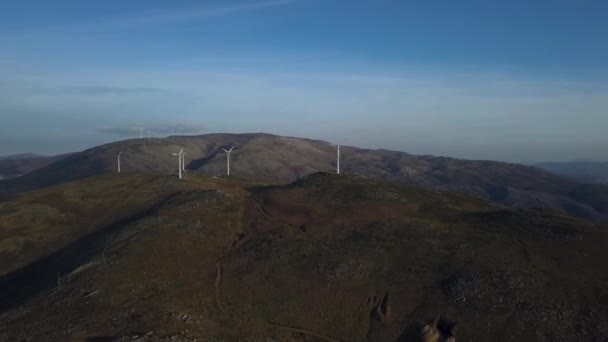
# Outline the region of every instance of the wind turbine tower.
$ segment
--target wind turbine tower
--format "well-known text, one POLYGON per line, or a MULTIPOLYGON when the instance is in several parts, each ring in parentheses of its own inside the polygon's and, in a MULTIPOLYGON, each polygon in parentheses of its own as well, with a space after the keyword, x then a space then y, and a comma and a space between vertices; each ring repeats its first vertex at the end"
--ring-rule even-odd
POLYGON ((120 157, 122 153, 122 152, 121 150, 117 156, 117 172, 120 173, 121 171, 120 157))
POLYGON ((182 167, 182 171, 186 172, 184 171, 186 171, 185 166, 185 157, 183 157, 187 154, 186 153, 182 153, 181 161, 182 167))
POLYGON ((234 147, 233 145, 229 150, 222 148, 223 151, 227 153, 227 176, 230 176, 230 155, 231 151, 235 148, 234 147))
POLYGON ((182 177, 182 157, 183 149, 181 149, 179 153, 172 153, 172 155, 177 156, 178 156, 178 176, 180 180, 182 177))
POLYGON ((340 145, 336 145, 329 143, 330 146, 335 146, 337 149, 337 156, 336 169, 336 173, 339 174, 340 174, 340 145))
POLYGON ((337 174, 340 174, 340 145, 337 145, 337 174))

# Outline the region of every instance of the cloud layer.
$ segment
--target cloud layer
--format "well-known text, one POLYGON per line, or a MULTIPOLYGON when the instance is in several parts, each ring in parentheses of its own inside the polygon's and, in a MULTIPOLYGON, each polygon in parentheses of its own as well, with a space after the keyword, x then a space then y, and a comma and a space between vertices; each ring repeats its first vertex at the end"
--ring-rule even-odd
POLYGON ((142 124, 136 124, 124 126, 105 127, 97 128, 96 131, 105 134, 109 134, 124 138, 130 138, 142 135, 145 137, 150 136, 156 136, 185 135, 196 135, 205 133, 205 126, 199 123, 180 123, 176 124, 167 124, 163 125, 159 124, 152 125, 142 124))

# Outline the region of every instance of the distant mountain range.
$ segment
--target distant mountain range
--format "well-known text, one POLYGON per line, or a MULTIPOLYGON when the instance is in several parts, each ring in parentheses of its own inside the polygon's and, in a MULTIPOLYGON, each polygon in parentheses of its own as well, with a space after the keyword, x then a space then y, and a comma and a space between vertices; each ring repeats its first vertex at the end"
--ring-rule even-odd
POLYGON ((535 167, 541 168, 561 176, 583 183, 604 184, 608 184, 608 162, 592 161, 588 161, 559 162, 546 162, 534 164, 535 167))
MULTIPOLYGON (((6 194, 35 189, 104 173, 116 172, 116 157, 122 150, 121 167, 123 172, 177 172, 178 159, 171 154, 184 148, 187 170, 211 176, 226 174, 226 157, 221 148, 237 146, 232 154, 231 175, 252 180, 262 180, 279 184, 291 182, 301 177, 315 172, 335 170, 336 158, 336 148, 323 141, 279 136, 261 133, 243 134, 211 134, 196 136, 174 136, 166 138, 136 139, 116 142, 96 147, 61 158, 19 178, 0 183, 0 190, 6 194)), ((343 171, 436 190, 446 190, 470 193, 511 207, 522 208, 550 208, 588 219, 602 219, 608 217, 608 185, 584 185, 535 167, 492 161, 475 161, 433 156, 419 156, 397 151, 364 149, 343 145, 341 165, 343 171)))
POLYGON ((68 156, 68 154, 53 156, 46 156, 29 153, 21 154, 0 157, 0 179, 8 179, 22 176, 36 170, 53 163, 63 158, 68 156))
POLYGON ((2 156, 0 156, 0 160, 16 160, 23 159, 42 158, 46 158, 49 156, 30 153, 20 153, 22 154, 17 154, 2 156))

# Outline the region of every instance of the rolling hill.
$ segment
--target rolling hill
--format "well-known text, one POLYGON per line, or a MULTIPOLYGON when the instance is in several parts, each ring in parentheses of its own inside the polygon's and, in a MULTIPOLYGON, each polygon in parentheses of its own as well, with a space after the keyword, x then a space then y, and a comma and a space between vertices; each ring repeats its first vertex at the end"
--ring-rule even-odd
MULTIPOLYGON (((209 176, 223 174, 225 170, 225 154, 220 151, 222 147, 237 146, 232 155, 232 174, 248 179, 254 179, 277 183, 288 183, 311 173, 335 169, 335 148, 322 141, 257 133, 253 134, 212 134, 197 136, 175 136, 162 139, 137 139, 117 142, 100 146, 74 154, 12 181, 0 183, 0 188, 6 194, 30 190, 99 174, 116 172, 116 156, 122 151, 121 163, 123 172, 171 172, 177 168, 177 158, 170 154, 185 148, 187 169, 209 176)), ((513 207, 524 208, 550 208, 588 219, 605 219, 608 215, 605 199, 608 194, 608 187, 600 186, 589 188, 578 183, 537 168, 516 164, 488 161, 475 161, 433 156, 416 156, 403 152, 383 150, 372 150, 343 146, 341 163, 343 171, 433 189, 466 192, 513 207)))
POLYGON ((151 341, 419 341, 421 328, 440 314, 442 323, 457 322, 456 337, 465 341, 602 341, 608 336, 608 314, 607 227, 545 210, 513 209, 466 194, 419 188, 362 176, 314 173, 288 185, 265 185, 188 173, 184 181, 165 174, 130 174, 97 176, 23 194, 0 205, 0 340, 151 341))

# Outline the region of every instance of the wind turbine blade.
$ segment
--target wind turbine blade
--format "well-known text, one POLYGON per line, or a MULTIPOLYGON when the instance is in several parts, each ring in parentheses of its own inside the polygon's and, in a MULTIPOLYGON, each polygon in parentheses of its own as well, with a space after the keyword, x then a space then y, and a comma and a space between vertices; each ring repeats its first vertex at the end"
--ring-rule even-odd
POLYGON ((172 155, 177 156, 179 156, 179 154, 173 153, 172 154, 172 155))
POLYGON ((234 148, 234 146, 232 146, 228 152, 231 152, 234 148))
POLYGON ((183 148, 182 148, 179 153, 182 154, 183 150, 183 148))
POLYGON ((223 151, 227 153, 229 152, 229 151, 223 148, 222 149, 223 151))

